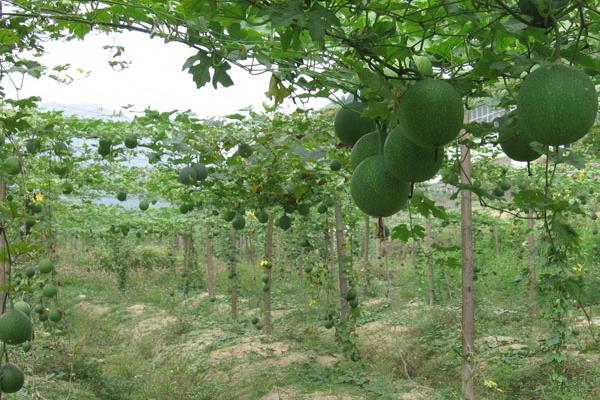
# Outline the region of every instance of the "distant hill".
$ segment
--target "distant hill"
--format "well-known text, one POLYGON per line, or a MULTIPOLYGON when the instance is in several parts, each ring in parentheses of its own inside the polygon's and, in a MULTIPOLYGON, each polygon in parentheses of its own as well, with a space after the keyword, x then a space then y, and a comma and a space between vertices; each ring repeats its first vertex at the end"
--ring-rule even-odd
POLYGON ((112 110, 106 109, 96 104, 87 103, 83 104, 62 104, 51 102, 46 103, 41 103, 39 109, 46 111, 61 111, 68 115, 74 115, 86 118, 94 118, 112 120, 118 120, 123 121, 130 120, 130 118, 118 114, 112 110))

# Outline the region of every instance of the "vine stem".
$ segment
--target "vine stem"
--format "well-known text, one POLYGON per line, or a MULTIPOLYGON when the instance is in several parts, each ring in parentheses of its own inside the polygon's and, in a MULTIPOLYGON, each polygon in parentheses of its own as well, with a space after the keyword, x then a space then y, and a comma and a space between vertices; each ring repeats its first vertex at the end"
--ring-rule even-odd
POLYGON ((4 242, 8 265, 8 282, 7 289, 4 294, 4 299, 2 313, 6 312, 6 303, 8 299, 11 304, 11 309, 13 305, 12 303, 13 301, 10 295, 10 290, 12 286, 12 258, 8 238, 6 232, 5 226, 1 226, 0 229, 1 229, 2 235, 4 242))
POLYGON ((559 25, 556 21, 554 24, 555 41, 555 45, 553 59, 554 57, 554 63, 560 63, 561 55, 561 45, 560 41, 561 41, 559 25))

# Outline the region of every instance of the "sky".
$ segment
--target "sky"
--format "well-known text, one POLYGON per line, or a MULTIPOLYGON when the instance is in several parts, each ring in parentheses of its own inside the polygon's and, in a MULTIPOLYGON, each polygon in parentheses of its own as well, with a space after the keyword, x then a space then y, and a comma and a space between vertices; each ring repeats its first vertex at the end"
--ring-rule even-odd
MULTIPOLYGON (((141 111, 148 107, 161 111, 182 110, 191 110, 200 117, 221 116, 233 113, 250 105, 257 111, 263 110, 262 105, 267 99, 264 93, 268 90, 270 74, 253 76, 233 65, 230 72, 235 85, 228 88, 219 86, 217 91, 209 84, 198 90, 190 74, 182 70, 182 66, 188 57, 194 55, 195 51, 180 43, 165 43, 159 38, 152 39, 142 33, 126 32, 113 34, 89 34, 83 41, 49 42, 46 46, 46 53, 39 59, 42 64, 49 67, 71 63, 71 69, 68 73, 76 79, 71 84, 63 84, 46 77, 39 79, 26 76, 18 97, 38 96, 42 97, 42 105, 54 104, 69 105, 76 111, 78 106, 88 112, 90 105, 97 105, 103 109, 99 114, 120 110, 123 106, 134 105, 133 110, 141 111), (102 48, 106 45, 118 45, 126 47, 121 59, 131 62, 129 68, 118 72, 109 65, 110 51, 102 48)), ((309 103, 309 107, 318 108, 329 103, 324 99, 318 99, 309 103)), ((8 97, 16 97, 17 92, 6 84, 8 97)), ((282 108, 292 110, 295 106, 289 100, 282 108)))

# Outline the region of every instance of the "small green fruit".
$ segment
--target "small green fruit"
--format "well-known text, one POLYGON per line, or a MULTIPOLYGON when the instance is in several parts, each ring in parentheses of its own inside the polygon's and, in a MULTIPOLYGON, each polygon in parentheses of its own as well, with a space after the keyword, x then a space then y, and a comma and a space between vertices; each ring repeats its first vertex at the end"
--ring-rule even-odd
POLYGON ((22 343, 31 339, 33 331, 33 327, 28 315, 17 309, 12 309, 3 314, 0 318, 0 340, 4 341, 5 343, 14 345, 22 343))
POLYGON ((233 220, 232 223, 233 228, 237 230, 241 230, 242 229, 245 227, 246 223, 244 216, 238 214, 233 220))
POLYGON ((353 103, 346 104, 337 112, 334 122, 334 130, 336 135, 342 143, 352 146, 364 135, 369 133, 375 131, 376 127, 375 120, 361 115, 366 108, 366 104, 358 102, 351 102, 353 103))
POLYGON ((310 205, 305 203, 304 203, 297 205, 297 210, 300 215, 304 216, 308 216, 310 213, 310 205))
POLYGON ((249 145, 245 143, 241 143, 238 147, 238 154, 243 158, 248 158, 252 155, 253 151, 252 147, 249 145))
POLYGON ((29 304, 23 301, 18 301, 14 303, 14 309, 18 310, 29 316, 31 313, 31 308, 29 304))
POLYGON ((208 178, 208 171, 205 165, 201 163, 198 163, 193 166, 195 170, 196 174, 197 181, 202 181, 208 178))
POLYGON ((53 169, 56 174, 60 177, 65 177, 69 171, 69 165, 62 163, 54 165, 53 169))
POLYGON ((190 203, 185 203, 180 205, 179 209, 182 214, 185 214, 193 210, 193 205, 190 203))
POLYGON ((340 161, 338 160, 332 160, 330 163, 330 169, 333 171, 339 171, 342 167, 342 165, 340 161))
POLYGON ((73 185, 69 182, 65 182, 63 185, 62 190, 63 194, 68 195, 72 193, 74 189, 73 185))
POLYGON ((0 391, 4 393, 16 393, 23 387, 24 383, 24 375, 21 369, 16 365, 12 363, 5 363, 0 368, 0 391))
POLYGON ((53 268, 53 263, 51 259, 47 258, 45 258, 40 261, 38 265, 38 270, 42 273, 46 274, 52 272, 53 268))
POLYGON ((104 157, 108 156, 111 152, 112 142, 110 139, 102 138, 100 139, 99 140, 98 149, 98 153, 103 157, 104 157))
POLYGON ((263 224, 267 222, 268 220, 268 214, 263 210, 257 210, 255 214, 256 217, 259 222, 263 224))
POLYGON ((62 313, 58 310, 53 310, 48 313, 49 320, 55 322, 59 322, 62 318, 62 313))
POLYGON ((349 301, 350 301, 357 298, 357 292, 355 288, 353 287, 349 289, 346 295, 346 300, 349 301))
POLYGON ((145 200, 141 200, 139 204, 139 209, 143 211, 146 211, 149 207, 149 202, 145 200))
POLYGON ((234 218, 235 218, 237 213, 233 210, 227 210, 223 215, 223 219, 227 222, 232 222, 234 218))
POLYGON ((20 173, 21 169, 20 161, 18 157, 12 156, 8 156, 3 162, 3 167, 6 172, 11 175, 16 175, 20 173))
POLYGON ((27 140, 25 145, 28 153, 33 154, 38 153, 41 148, 41 144, 40 139, 36 138, 32 138, 34 139, 29 139, 27 140))
POLYGON ((284 230, 288 230, 291 226, 292 225, 292 221, 290 217, 285 214, 284 214, 277 220, 276 225, 282 229, 284 230))
POLYGON ((187 166, 189 167, 184 167, 179 173, 179 181, 184 184, 187 185, 191 185, 197 182, 197 173, 195 168, 191 166, 187 166))
POLYGON ((284 211, 284 212, 292 214, 290 213, 292 213, 296 210, 297 206, 298 205, 294 202, 288 202, 283 205, 284 211))
POLYGON ((136 148, 138 144, 138 140, 136 136, 134 135, 128 135, 125 139, 124 143, 127 148, 132 149, 136 148))
POLYGON ((31 216, 28 216, 25 221, 25 224, 27 228, 32 228, 37 222, 36 218, 31 216))
POLYGON ((56 142, 54 146, 54 151, 55 155, 59 156, 64 155, 68 153, 68 146, 63 142, 56 142))
POLYGON ((54 297, 57 295, 58 291, 57 287, 52 284, 48 284, 43 288, 42 292, 43 296, 49 298, 54 297))

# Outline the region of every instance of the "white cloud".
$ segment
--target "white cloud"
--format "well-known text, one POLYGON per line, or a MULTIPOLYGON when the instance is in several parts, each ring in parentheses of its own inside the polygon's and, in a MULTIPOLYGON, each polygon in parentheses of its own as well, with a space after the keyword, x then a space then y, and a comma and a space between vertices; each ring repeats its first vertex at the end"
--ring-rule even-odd
MULTIPOLYGON (((220 87, 215 91, 211 84, 197 90, 190 74, 181 69, 186 59, 195 54, 194 50, 180 43, 165 43, 159 38, 152 39, 141 33, 126 32, 117 34, 100 34, 88 35, 83 41, 51 42, 46 45, 47 51, 40 60, 45 66, 52 67, 65 64, 90 72, 89 76, 82 75, 68 86, 46 77, 38 79, 26 76, 23 88, 19 93, 19 97, 40 96, 43 103, 56 103, 66 105, 95 104, 107 110, 119 110, 130 103, 139 111, 148 107, 162 111, 190 109, 201 117, 226 115, 248 106, 261 110, 270 78, 269 74, 253 76, 234 66, 230 71, 235 84, 228 88, 220 87), (132 62, 128 69, 116 71, 108 65, 109 50, 103 49, 104 45, 120 45, 125 47, 124 59, 132 62)), ((309 103, 313 108, 327 104, 327 100, 320 99, 309 103)), ((15 90, 5 84, 9 98, 15 96, 15 90)), ((285 108, 294 108, 292 102, 285 108)))

